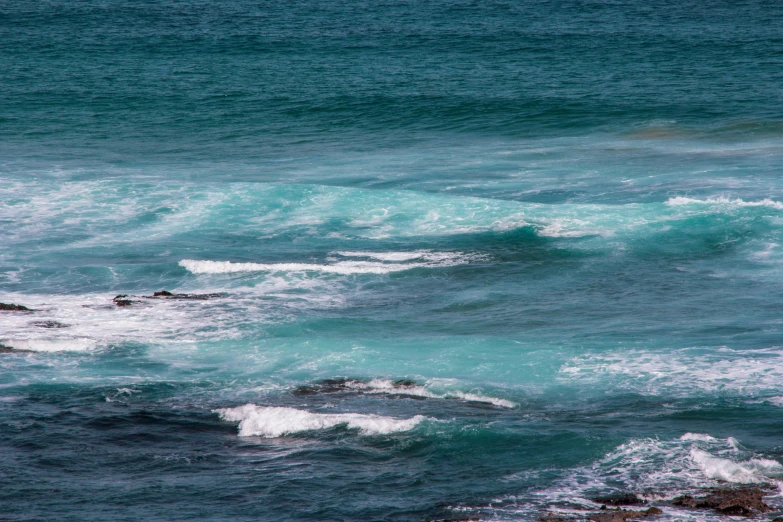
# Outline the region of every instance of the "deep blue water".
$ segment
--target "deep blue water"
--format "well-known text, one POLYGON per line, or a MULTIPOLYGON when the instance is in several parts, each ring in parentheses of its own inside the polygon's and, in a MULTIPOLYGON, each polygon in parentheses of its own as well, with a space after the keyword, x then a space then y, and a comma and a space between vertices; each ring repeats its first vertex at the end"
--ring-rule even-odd
MULTIPOLYGON (((778 2, 568 1, 316 1, 0 2, 0 302, 25 305, 34 312, 0 311, 0 377, 0 520, 535 520, 543 514, 595 507, 593 497, 628 490, 655 502, 723 483, 771 483, 771 518, 783 512, 783 40, 783 5, 778 2), (203 298, 142 297, 161 290, 203 298), (128 294, 129 307, 114 304, 118 294, 128 294)), ((661 520, 719 520, 716 514, 678 509, 663 502, 661 520)))

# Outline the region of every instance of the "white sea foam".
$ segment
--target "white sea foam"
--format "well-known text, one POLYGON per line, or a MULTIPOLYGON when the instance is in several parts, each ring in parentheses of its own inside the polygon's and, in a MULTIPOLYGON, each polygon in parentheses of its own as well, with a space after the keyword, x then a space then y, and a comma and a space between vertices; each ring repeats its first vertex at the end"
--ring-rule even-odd
MULTIPOLYGON (((159 300, 135 299, 132 306, 119 308, 111 301, 111 295, 31 295, 3 294, 0 301, 24 304, 36 312, 20 314, 4 314, 0 321, 0 343, 15 349, 44 352, 67 351, 87 351, 130 342, 150 343, 155 345, 239 338, 243 318, 238 316, 219 299, 211 300, 159 300), (39 326, 49 321, 60 323, 64 327, 46 328, 39 326)), ((255 311, 259 307, 258 300, 253 295, 237 295, 232 304, 238 302, 255 311)), ((255 320, 264 319, 266 314, 256 315, 255 320)), ((300 303, 308 304, 303 297, 297 296, 300 303)), ((268 315, 275 317, 273 309, 268 315)))
POLYGON ((364 257, 386 262, 403 262, 415 260, 421 260, 440 263, 465 262, 477 256, 469 256, 461 252, 442 252, 427 250, 418 250, 409 252, 380 252, 358 251, 344 251, 334 252, 338 255, 344 257, 364 257))
POLYGON ((717 197, 702 199, 691 198, 689 197, 677 196, 667 200, 665 204, 671 206, 696 205, 721 205, 737 207, 768 207, 783 211, 783 203, 766 198, 761 200, 753 201, 745 201, 739 198, 733 199, 725 197, 717 197))
POLYGON ((361 390, 367 393, 372 393, 396 395, 407 395, 438 399, 456 399, 465 401, 486 403, 505 408, 514 408, 518 406, 517 403, 504 399, 472 393, 452 390, 438 392, 427 387, 418 385, 410 386, 400 386, 395 384, 392 380, 384 379, 374 379, 368 382, 354 381, 347 384, 348 387, 361 390))
POLYGON ((680 437, 680 440, 685 441, 692 441, 711 442, 715 442, 719 440, 707 434, 695 433, 691 433, 689 432, 680 437))
POLYGON ((590 353, 574 357, 560 367, 560 380, 612 388, 631 389, 635 392, 652 395, 670 394, 679 395, 690 395, 695 392, 726 393, 748 396, 766 395, 778 391, 783 378, 783 349, 777 347, 759 350, 734 350, 724 347, 707 349, 703 348, 680 349, 662 352, 654 351, 630 350, 596 354, 590 353))
POLYGON ((346 275, 355 274, 384 274, 428 266, 421 263, 416 263, 401 265, 356 261, 342 262, 327 265, 303 263, 280 263, 274 264, 252 263, 238 263, 226 261, 213 261, 191 260, 186 259, 179 262, 180 266, 195 274, 223 274, 247 272, 322 272, 346 275))
POLYGON ((41 352, 62 352, 73 351, 77 352, 93 350, 97 346, 98 342, 94 339, 86 338, 61 337, 61 338, 14 339, 2 340, 2 344, 18 350, 41 352))
POLYGON ((185 259, 179 262, 180 266, 195 274, 224 274, 248 272, 319 272, 345 275, 358 274, 385 274, 419 268, 435 268, 468 263, 477 257, 457 252, 443 252, 416 251, 410 252, 375 253, 371 252, 340 252, 336 254, 345 257, 365 257, 380 260, 376 261, 353 260, 347 261, 338 261, 327 264, 303 263, 262 263, 198 260, 185 259), (413 263, 404 261, 421 260, 413 263))
POLYGON ((783 477, 783 465, 775 460, 754 458, 741 462, 735 462, 726 458, 716 457, 701 449, 694 448, 689 452, 692 460, 708 478, 727 482, 748 484, 753 483, 764 483, 769 482, 771 478, 783 477))
POLYGON ((420 415, 407 419, 397 419, 378 415, 351 413, 335 414, 322 414, 286 407, 265 407, 252 404, 246 404, 242 406, 215 410, 224 421, 239 422, 239 436, 258 436, 272 438, 305 431, 330 429, 341 425, 351 429, 357 429, 364 435, 378 435, 411 430, 427 418, 420 415))
POLYGON ((583 220, 575 220, 577 219, 568 220, 560 218, 555 218, 544 226, 537 229, 537 234, 542 237, 569 238, 575 238, 591 236, 608 236, 612 234, 612 231, 606 228, 595 228, 591 227, 590 223, 583 220))

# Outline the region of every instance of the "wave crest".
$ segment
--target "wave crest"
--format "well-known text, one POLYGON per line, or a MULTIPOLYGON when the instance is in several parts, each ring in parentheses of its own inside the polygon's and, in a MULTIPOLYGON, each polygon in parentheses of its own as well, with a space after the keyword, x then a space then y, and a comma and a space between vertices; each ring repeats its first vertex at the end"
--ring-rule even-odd
POLYGON ((361 390, 365 393, 392 394, 400 394, 439 399, 457 399, 472 402, 486 403, 505 408, 514 408, 520 406, 516 403, 505 399, 459 391, 445 391, 441 393, 437 393, 423 386, 418 385, 401 387, 397 385, 392 381, 387 379, 374 379, 368 382, 355 381, 351 383, 349 387, 361 390))
POLYGON ((258 436, 270 438, 306 431, 330 429, 342 425, 350 429, 357 429, 364 435, 378 435, 411 430, 426 418, 420 414, 408 419, 397 419, 378 415, 350 413, 338 414, 322 414, 286 407, 263 407, 250 403, 242 406, 215 410, 224 421, 239 422, 239 436, 258 436))
POLYGON ((468 263, 477 257, 456 252, 413 251, 415 252, 388 252, 384 253, 362 252, 336 252, 340 257, 363 257, 376 260, 338 260, 330 259, 331 263, 326 264, 306 263, 263 263, 199 260, 186 259, 179 262, 180 266, 195 274, 221 274, 251 272, 318 272, 344 275, 359 274, 385 274, 419 268, 430 268, 445 267, 468 263))
POLYGON ((724 205, 738 207, 767 207, 779 210, 783 210, 783 203, 772 200, 768 198, 756 201, 745 201, 739 198, 733 199, 725 197, 720 197, 701 199, 679 196, 668 199, 665 204, 669 206, 678 206, 698 204, 703 205, 724 205))

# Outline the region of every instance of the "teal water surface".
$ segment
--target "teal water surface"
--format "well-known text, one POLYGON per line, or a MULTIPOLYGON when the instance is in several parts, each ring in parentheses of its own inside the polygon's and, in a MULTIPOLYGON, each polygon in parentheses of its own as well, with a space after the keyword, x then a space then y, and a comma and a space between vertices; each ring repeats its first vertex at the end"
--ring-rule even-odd
MULTIPOLYGON (((168 3, 93 1, 0 4, 0 301, 34 309, 0 313, 0 518, 12 520, 535 520, 549 512, 568 514, 599 506, 590 499, 629 490, 654 502, 719 484, 770 483, 772 516, 782 513, 783 445, 783 176, 783 7, 777 2, 719 2, 697 6, 667 1, 313 2, 185 1, 168 3)), ((720 520, 721 516, 663 505, 659 520, 720 520)))

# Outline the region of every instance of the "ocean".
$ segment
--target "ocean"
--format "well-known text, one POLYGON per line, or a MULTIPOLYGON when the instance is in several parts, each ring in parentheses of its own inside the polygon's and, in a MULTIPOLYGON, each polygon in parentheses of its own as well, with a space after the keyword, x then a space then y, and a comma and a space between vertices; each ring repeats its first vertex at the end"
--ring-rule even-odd
POLYGON ((655 521, 714 521, 727 515, 674 505, 670 499, 716 487, 768 484, 769 519, 783 514, 783 5, 771 0, 690 3, 667 0, 353 0, 181 0, 166 2, 118 0, 0 2, 0 302, 29 308, 0 311, 0 520, 534 521, 543 516, 582 518, 606 496, 631 493, 662 509, 655 521))

